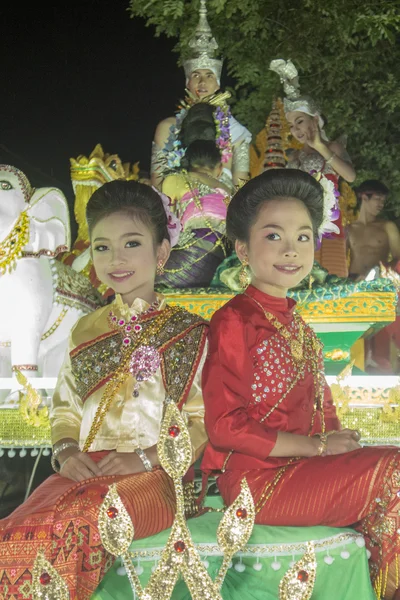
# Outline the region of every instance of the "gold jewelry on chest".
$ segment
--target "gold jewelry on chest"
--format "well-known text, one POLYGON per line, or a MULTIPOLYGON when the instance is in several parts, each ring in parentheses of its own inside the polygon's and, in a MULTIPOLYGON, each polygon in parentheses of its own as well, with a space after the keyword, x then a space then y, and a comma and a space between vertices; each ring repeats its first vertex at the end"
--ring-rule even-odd
POLYGON ((275 327, 277 331, 284 339, 290 348, 292 356, 296 363, 298 363, 304 360, 304 325, 300 316, 295 313, 294 318, 298 328, 297 335, 297 339, 293 337, 294 333, 289 330, 288 327, 281 323, 277 317, 263 307, 261 303, 256 300, 251 296, 245 293, 244 295, 248 297, 260 307, 268 321, 275 327))
POLYGON ((297 323, 298 328, 297 339, 292 338, 294 334, 271 313, 265 309, 260 303, 248 294, 244 294, 256 303, 261 309, 266 317, 277 330, 284 339, 290 348, 292 356, 297 366, 297 372, 295 377, 286 391, 275 404, 263 417, 259 422, 264 422, 286 398, 305 374, 306 368, 309 368, 313 376, 315 389, 315 396, 314 409, 311 421, 310 432, 311 432, 314 422, 316 411, 320 409, 322 431, 325 432, 325 427, 323 409, 324 387, 325 378, 319 364, 322 344, 311 330, 305 336, 305 325, 301 317, 295 313, 294 318, 297 323))
POLYGON ((158 314, 151 319, 152 323, 137 331, 137 335, 133 338, 129 344, 124 344, 120 363, 117 369, 111 378, 107 383, 97 409, 88 435, 83 448, 83 452, 88 452, 109 410, 118 389, 124 383, 131 373, 131 364, 132 356, 136 350, 152 346, 150 340, 156 337, 173 315, 182 310, 180 307, 172 307, 168 306, 158 314))

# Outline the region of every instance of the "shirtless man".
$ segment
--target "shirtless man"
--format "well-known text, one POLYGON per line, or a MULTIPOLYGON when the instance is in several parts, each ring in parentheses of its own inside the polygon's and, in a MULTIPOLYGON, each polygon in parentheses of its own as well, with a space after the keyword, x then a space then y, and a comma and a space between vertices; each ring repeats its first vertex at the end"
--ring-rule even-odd
POLYGON ((355 280, 361 280, 365 278, 372 268, 376 267, 381 262, 387 266, 391 258, 394 266, 400 258, 400 234, 396 224, 378 217, 383 209, 389 192, 388 188, 378 180, 369 180, 362 183, 357 189, 357 194, 360 211, 358 219, 347 228, 347 245, 350 250, 350 260, 349 277, 355 280))

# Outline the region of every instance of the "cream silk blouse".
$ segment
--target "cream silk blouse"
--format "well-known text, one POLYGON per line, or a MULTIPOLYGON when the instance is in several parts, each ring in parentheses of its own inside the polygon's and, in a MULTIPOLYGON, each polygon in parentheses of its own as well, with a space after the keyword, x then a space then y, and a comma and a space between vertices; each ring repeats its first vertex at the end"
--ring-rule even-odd
MULTIPOLYGON (((105 384, 98 388, 83 402, 77 391, 76 381, 71 367, 70 352, 77 347, 89 342, 112 330, 108 320, 110 310, 119 317, 127 318, 133 315, 138 315, 150 307, 148 303, 137 298, 131 307, 123 304, 121 297, 117 296, 116 300, 110 305, 103 307, 80 319, 71 332, 68 351, 60 373, 52 401, 50 416, 53 445, 65 437, 77 440, 82 449, 88 435, 98 406, 104 391, 105 384)), ((160 432, 165 392, 161 369, 159 367, 151 379, 140 382, 139 397, 134 397, 132 393, 136 382, 133 376, 129 377, 120 387, 91 446, 89 451, 114 450, 121 452, 132 452, 137 448, 147 449, 157 443, 160 432)), ((182 409, 182 414, 188 427, 192 443, 194 461, 202 453, 207 441, 204 423, 204 407, 201 388, 201 374, 207 351, 206 345, 187 399, 182 409)), ((160 311, 165 308, 166 302, 163 296, 159 295, 160 311)))

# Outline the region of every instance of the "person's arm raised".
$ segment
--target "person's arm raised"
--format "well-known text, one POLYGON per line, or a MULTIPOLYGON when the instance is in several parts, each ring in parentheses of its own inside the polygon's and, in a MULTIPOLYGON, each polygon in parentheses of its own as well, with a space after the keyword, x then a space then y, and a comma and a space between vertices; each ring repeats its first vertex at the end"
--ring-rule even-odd
POLYGON ((388 221, 385 226, 386 234, 387 232, 388 237, 390 252, 392 256, 395 263, 400 259, 400 234, 398 229, 395 223, 388 221))

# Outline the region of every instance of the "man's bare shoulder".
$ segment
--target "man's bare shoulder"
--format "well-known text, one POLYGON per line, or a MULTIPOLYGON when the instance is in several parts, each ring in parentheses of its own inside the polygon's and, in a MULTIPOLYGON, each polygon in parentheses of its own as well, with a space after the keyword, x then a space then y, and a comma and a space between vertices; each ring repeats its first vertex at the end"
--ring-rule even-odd
POLYGON ((155 143, 159 146, 162 147, 167 140, 168 139, 171 126, 175 124, 176 120, 175 117, 169 117, 159 122, 156 128, 154 138, 155 143))
POLYGON ((365 227, 365 225, 359 221, 353 221, 353 222, 347 225, 345 229, 348 233, 359 230, 364 227, 365 227))
POLYGON ((168 117, 159 122, 157 126, 157 130, 160 127, 164 127, 169 126, 169 127, 176 122, 176 118, 173 116, 169 117, 168 117))
POLYGON ((388 232, 400 233, 398 227, 395 222, 387 220, 383 221, 382 220, 382 224, 388 232))
POLYGON ((395 226, 396 228, 395 224, 389 221, 382 219, 377 219, 373 221, 368 223, 364 223, 360 221, 355 221, 352 223, 348 225, 346 229, 349 231, 353 230, 353 231, 372 228, 378 228, 385 229, 388 223, 395 226))

